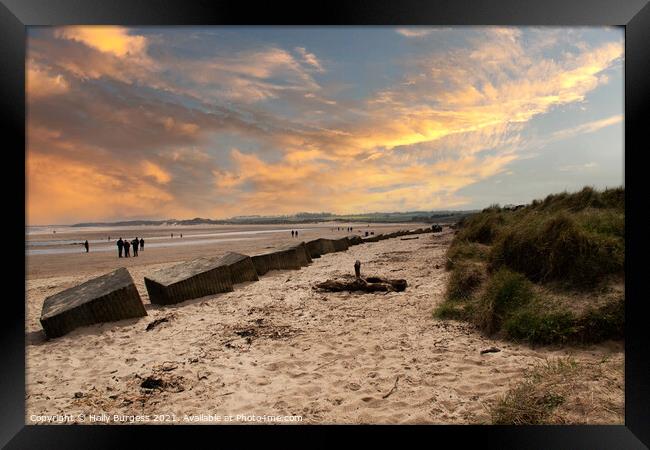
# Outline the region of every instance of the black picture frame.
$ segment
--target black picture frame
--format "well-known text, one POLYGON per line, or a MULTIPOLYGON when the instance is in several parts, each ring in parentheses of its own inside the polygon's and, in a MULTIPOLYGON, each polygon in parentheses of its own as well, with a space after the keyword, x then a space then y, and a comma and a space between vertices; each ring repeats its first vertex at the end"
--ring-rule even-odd
MULTIPOLYGON (((650 6, 647 0, 557 0, 535 1, 512 0, 382 1, 314 1, 302 4, 269 2, 254 4, 239 1, 123 0, 109 2, 98 0, 0 0, 0 111, 5 137, 4 156, 11 161, 4 174, 25 175, 25 104, 25 62, 26 26, 81 24, 148 25, 451 25, 612 25, 625 27, 625 170, 626 200, 626 300, 625 379, 625 426, 427 426, 379 427, 313 427, 205 426, 159 427, 43 426, 25 425, 25 357, 24 303, 17 301, 18 295, 4 295, 2 309, 2 371, 0 377, 0 444, 9 448, 114 448, 131 443, 135 436, 146 437, 151 447, 156 442, 168 442, 171 433, 191 434, 193 442, 208 438, 213 443, 223 443, 223 438, 236 433, 241 447, 260 430, 273 431, 274 438, 283 443, 296 431, 313 444, 316 432, 319 445, 339 442, 329 432, 332 428, 354 430, 367 437, 383 439, 388 432, 410 437, 415 432, 429 444, 448 437, 456 446, 475 438, 484 446, 502 448, 647 448, 650 442, 650 363, 643 279, 644 253, 647 249, 647 231, 642 229, 645 199, 642 157, 647 147, 646 126, 642 119, 650 108, 650 6)), ((16 180, 6 176, 3 180, 5 202, 15 214, 6 214, 12 217, 25 216, 25 197, 16 193, 16 180)), ((25 266, 15 263, 13 257, 5 274, 5 286, 25 273, 25 266)), ((15 220, 4 227, 8 235, 24 233, 24 225, 15 220)))

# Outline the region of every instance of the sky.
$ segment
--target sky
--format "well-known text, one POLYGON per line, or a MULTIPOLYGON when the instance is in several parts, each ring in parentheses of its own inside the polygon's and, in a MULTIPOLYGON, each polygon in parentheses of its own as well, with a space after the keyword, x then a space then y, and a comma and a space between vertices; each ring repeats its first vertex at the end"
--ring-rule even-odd
POLYGON ((27 225, 139 219, 223 218, 252 215, 277 215, 311 212, 351 213, 478 209, 493 204, 521 204, 556 192, 580 190, 585 185, 601 188, 624 185, 624 31, 619 27, 188 27, 69 26, 65 27, 28 27, 26 74, 27 113, 26 186, 27 225))

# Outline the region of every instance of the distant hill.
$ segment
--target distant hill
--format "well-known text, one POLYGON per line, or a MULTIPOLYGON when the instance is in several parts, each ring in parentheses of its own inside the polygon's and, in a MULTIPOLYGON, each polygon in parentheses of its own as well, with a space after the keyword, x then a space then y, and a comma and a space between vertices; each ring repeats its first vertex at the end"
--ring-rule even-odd
POLYGON ((294 215, 276 216, 241 216, 218 220, 197 217, 192 219, 138 220, 107 222, 88 222, 73 224, 72 227, 128 226, 135 226, 150 225, 154 226, 167 225, 206 225, 229 224, 294 224, 327 221, 376 223, 381 222, 395 223, 412 222, 439 223, 448 223, 457 222, 477 211, 449 211, 422 211, 385 213, 381 212, 364 214, 336 215, 327 212, 317 213, 302 212, 294 215))

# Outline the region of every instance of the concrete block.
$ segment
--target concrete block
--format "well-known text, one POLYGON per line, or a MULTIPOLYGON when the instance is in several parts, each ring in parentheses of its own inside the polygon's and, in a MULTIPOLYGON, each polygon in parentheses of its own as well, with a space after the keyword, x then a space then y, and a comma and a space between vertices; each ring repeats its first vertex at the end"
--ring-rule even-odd
POLYGON ((144 278, 151 303, 158 304, 172 304, 195 298, 226 292, 230 292, 234 289, 229 267, 224 264, 221 257, 212 258, 201 258, 179 264, 172 267, 160 270, 144 278))
POLYGON ((130 318, 146 316, 146 311, 130 274, 124 267, 88 281, 46 298, 43 304, 40 321, 47 336, 51 338, 62 336, 78 327, 130 318))
POLYGON ((258 274, 252 261, 251 257, 243 254, 233 252, 229 252, 221 258, 221 263, 229 268, 232 282, 234 284, 250 281, 259 281, 258 274))

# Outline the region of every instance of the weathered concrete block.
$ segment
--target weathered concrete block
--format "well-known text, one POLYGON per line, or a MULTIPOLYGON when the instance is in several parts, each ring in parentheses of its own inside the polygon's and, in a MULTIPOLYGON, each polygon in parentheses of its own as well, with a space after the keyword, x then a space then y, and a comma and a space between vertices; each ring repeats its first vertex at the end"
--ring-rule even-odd
POLYGON ((145 283, 151 303, 160 304, 172 304, 181 302, 186 300, 220 293, 233 291, 233 284, 229 267, 223 263, 222 258, 217 257, 213 258, 201 258, 179 264, 172 267, 160 270, 144 278, 145 283))
POLYGON ((277 254, 273 253, 266 252, 251 256, 251 259, 258 275, 263 275, 272 270, 278 270, 280 265, 279 260, 277 254))
POLYGON ((295 252, 295 256, 298 262, 299 266, 303 267, 308 265, 312 261, 309 255, 304 242, 301 242, 297 244, 291 243, 280 247, 277 249, 282 251, 287 250, 295 252))
POLYGON ((229 252, 221 258, 222 264, 228 266, 230 270, 231 279, 233 284, 243 283, 249 281, 259 281, 258 274, 250 256, 233 252, 229 252))
POLYGON ((301 248, 302 248, 306 258, 307 262, 308 263, 312 263, 312 259, 310 253, 307 248, 305 242, 302 242, 299 244, 301 248))
POLYGON ((305 243, 306 248, 311 258, 320 258, 321 256, 321 251, 322 247, 321 243, 319 239, 314 239, 316 240, 312 240, 305 243))
POLYGON ((360 236, 356 235, 348 235, 347 238, 349 246, 357 245, 363 243, 363 239, 360 236))
POLYGON ((301 242, 297 244, 291 244, 294 245, 298 253, 298 258, 301 265, 302 266, 306 266, 313 261, 311 257, 304 241, 301 242))
POLYGON ((334 239, 333 238, 332 243, 336 252, 342 251, 346 251, 349 247, 349 243, 346 237, 342 237, 344 238, 334 239))
POLYGON ((321 238, 318 240, 320 243, 321 249, 321 255, 324 254, 331 253, 336 251, 332 240, 330 239, 321 238))
POLYGON ((49 338, 59 337, 78 327, 130 318, 146 316, 146 311, 130 274, 124 267, 91 280, 46 298, 43 304, 40 321, 46 334, 49 338))
POLYGON ((277 259, 278 263, 277 269, 284 270, 289 269, 294 270, 298 270, 301 266, 298 257, 298 253, 296 248, 288 248, 284 249, 276 249, 273 253, 277 259))

